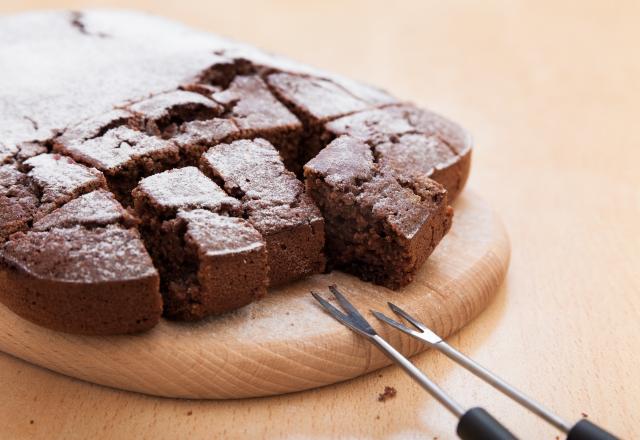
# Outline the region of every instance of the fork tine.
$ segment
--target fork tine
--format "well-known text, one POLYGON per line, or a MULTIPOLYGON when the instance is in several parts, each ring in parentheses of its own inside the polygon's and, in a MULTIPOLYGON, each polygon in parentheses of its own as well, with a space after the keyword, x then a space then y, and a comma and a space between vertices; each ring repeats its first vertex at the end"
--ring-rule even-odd
POLYGON ((414 335, 418 334, 418 332, 392 319, 380 312, 375 311, 371 310, 371 312, 375 317, 389 325, 407 334, 414 335))
POLYGON ((334 284, 328 287, 337 299, 342 307, 348 314, 353 320, 357 322, 359 327, 363 330, 370 334, 375 334, 375 331, 368 322, 337 288, 334 284))
POLYGON ((312 291, 311 294, 330 315, 344 325, 360 334, 367 336, 371 336, 376 333, 371 328, 368 324, 365 328, 361 328, 360 323, 358 322, 352 317, 343 313, 323 298, 317 293, 312 291))
POLYGON ((312 291, 311 293, 314 298, 333 316, 342 320, 346 320, 347 316, 327 301, 321 296, 316 292, 312 291))
POLYGON ((402 317, 410 323, 419 330, 424 332, 427 328, 425 325, 418 321, 402 309, 394 304, 388 301, 388 305, 393 312, 402 317))
POLYGON ((337 299, 343 308, 350 314, 360 317, 364 319, 357 310, 344 296, 337 288, 335 285, 329 285, 329 289, 334 295, 337 299))
POLYGON ((429 328, 425 325, 414 318, 406 312, 399 307, 392 303, 388 302, 389 307, 397 314, 405 319, 418 329, 420 331, 415 331, 410 334, 434 346, 439 347, 439 346, 435 344, 442 342, 442 338, 429 328))

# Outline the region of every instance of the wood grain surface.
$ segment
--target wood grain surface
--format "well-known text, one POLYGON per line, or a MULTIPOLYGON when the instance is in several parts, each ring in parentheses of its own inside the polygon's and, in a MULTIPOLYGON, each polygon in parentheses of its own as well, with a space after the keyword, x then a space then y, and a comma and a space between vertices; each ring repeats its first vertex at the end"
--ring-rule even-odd
POLYGON ((424 345, 404 334, 378 323, 368 310, 388 310, 385 303, 392 300, 445 337, 458 330, 486 307, 503 281, 509 263, 509 243, 502 224, 486 203, 475 194, 467 192, 455 202, 456 213, 453 227, 408 287, 395 292, 336 271, 271 290, 265 299, 224 316, 193 323, 178 323, 163 320, 151 331, 136 336, 91 337, 66 334, 45 329, 20 318, 4 306, 0 306, 0 350, 43 367, 94 383, 166 397, 221 399, 267 396, 309 389, 350 379, 390 364, 389 360, 377 349, 335 321, 322 310, 310 295, 311 290, 327 295, 328 285, 337 285, 390 343, 409 356, 425 349, 424 345))
MULTIPOLYGON (((312 64, 388 88, 396 94, 431 107, 462 123, 474 136, 476 148, 469 186, 488 200, 504 221, 512 241, 512 259, 507 279, 495 300, 476 320, 448 340, 569 419, 579 418, 582 412, 624 438, 640 438, 640 337, 640 147, 640 130, 636 129, 640 96, 640 3, 633 1, 433 1, 359 2, 330 0, 316 3, 288 0, 219 2, 130 0, 126 1, 4 0, 0 4, 0 13, 42 8, 111 5, 153 11, 200 28, 218 32, 312 64)), ((7 355, 0 355, 0 437, 9 439, 160 438, 390 439, 453 438, 454 419, 397 368, 392 367, 341 384, 283 396, 229 401, 200 401, 154 398, 92 385, 36 367, 7 355), (387 384, 399 390, 396 397, 381 404, 377 398, 387 384)), ((486 406, 521 437, 554 440, 559 433, 433 351, 414 356, 414 361, 463 404, 486 406)))

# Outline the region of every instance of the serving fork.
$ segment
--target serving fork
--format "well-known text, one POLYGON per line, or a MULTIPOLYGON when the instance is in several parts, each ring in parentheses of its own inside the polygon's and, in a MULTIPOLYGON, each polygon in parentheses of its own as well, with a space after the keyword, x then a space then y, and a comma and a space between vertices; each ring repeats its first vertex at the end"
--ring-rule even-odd
MULTIPOLYGON (((503 440, 517 439, 513 434, 483 408, 475 407, 466 410, 430 379, 409 360, 378 334, 369 323, 335 286, 328 286, 344 311, 341 311, 315 292, 310 293, 331 316, 350 329, 368 340, 397 364, 458 419, 456 431, 459 437, 464 440, 503 440)), ((448 344, 432 330, 396 305, 387 303, 392 311, 416 328, 411 328, 377 311, 371 311, 377 319, 419 340, 436 349, 463 367, 558 429, 567 435, 567 440, 609 440, 617 438, 584 418, 572 426, 555 414, 448 344)))

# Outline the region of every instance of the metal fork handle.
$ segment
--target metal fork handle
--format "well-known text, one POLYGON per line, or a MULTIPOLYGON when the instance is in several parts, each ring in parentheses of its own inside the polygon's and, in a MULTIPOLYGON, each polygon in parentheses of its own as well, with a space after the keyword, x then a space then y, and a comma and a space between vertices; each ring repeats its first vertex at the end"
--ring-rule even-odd
POLYGON ((461 440, 517 440, 512 434, 485 410, 477 407, 466 411, 454 400, 403 355, 376 333, 367 338, 386 355, 394 361, 410 376, 455 416, 459 420, 456 431, 461 440))
POLYGON ((429 393, 452 413, 456 418, 460 418, 465 412, 463 408, 411 362, 405 356, 400 353, 383 338, 376 334, 369 339, 386 355, 394 361, 429 393))
POLYGON ((471 359, 450 346, 441 338, 437 334, 396 305, 389 302, 388 304, 392 311, 412 324, 417 330, 411 329, 379 312, 373 311, 374 316, 389 325, 411 336, 420 340, 441 352, 512 399, 566 434, 568 440, 611 440, 617 438, 589 421, 581 420, 571 427, 568 423, 497 376, 471 359))
POLYGON ((438 350, 472 373, 534 413, 566 434, 571 430, 571 426, 562 419, 503 380, 496 375, 443 341, 433 345, 438 350))

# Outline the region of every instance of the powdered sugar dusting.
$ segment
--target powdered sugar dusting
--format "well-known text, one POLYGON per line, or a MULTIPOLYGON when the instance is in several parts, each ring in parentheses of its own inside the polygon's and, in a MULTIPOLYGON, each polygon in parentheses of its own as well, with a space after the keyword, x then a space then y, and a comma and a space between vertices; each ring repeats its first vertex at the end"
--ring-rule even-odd
POLYGON ((172 154, 177 157, 178 147, 172 142, 137 131, 125 126, 121 126, 116 128, 109 130, 102 136, 79 143, 75 143, 65 146, 64 150, 78 159, 106 172, 113 172, 122 167, 136 162, 143 157, 151 155, 161 155, 172 154))
POLYGON ((213 94, 213 99, 226 106, 231 118, 240 128, 249 130, 270 129, 277 126, 285 126, 302 128, 302 124, 280 101, 275 98, 264 81, 257 75, 251 76, 237 76, 226 90, 213 94))
POLYGON ((235 199, 228 197, 220 187, 195 167, 185 167, 168 171, 148 177, 142 180, 138 189, 157 204, 166 209, 177 209, 189 207, 198 208, 205 208, 213 210, 219 209, 224 204, 232 206, 240 205, 235 199))
POLYGON ((222 112, 222 107, 215 102, 198 93, 181 90, 178 90, 169 92, 158 94, 148 99, 135 103, 129 107, 130 110, 147 118, 154 120, 169 117, 175 112, 179 112, 184 108, 208 110, 208 113, 217 113, 222 112))
POLYGON ((101 173, 97 170, 89 168, 75 162, 70 158, 54 154, 41 154, 25 161, 25 165, 31 168, 28 175, 41 190, 41 203, 48 203, 56 202, 62 198, 67 197, 83 192, 88 188, 95 188, 104 185, 104 178, 101 173))
POLYGON ((156 273, 149 256, 136 231, 116 226, 109 226, 105 228, 89 229, 78 227, 66 229, 54 229, 44 232, 27 232, 6 243, 2 251, 3 259, 11 266, 17 267, 38 278, 62 281, 91 283, 126 280, 152 276, 156 273))
POLYGON ((33 229, 37 231, 42 231, 57 227, 68 227, 77 225, 90 226, 105 226, 109 224, 132 222, 131 216, 124 210, 120 204, 111 193, 105 190, 96 190, 71 201, 34 223, 33 229))
POLYGON ((15 146, 7 146, 0 142, 0 164, 6 163, 10 161, 17 152, 18 150, 19 149, 15 146))
POLYGON ((276 73, 268 77, 269 84, 278 92, 292 98, 296 105, 315 118, 322 120, 336 116, 366 109, 370 104, 354 95, 344 88, 332 81, 323 78, 303 76, 287 73, 276 73))
POLYGON ((203 156, 202 162, 212 174, 221 178, 224 182, 227 192, 241 197, 243 201, 254 200, 260 200, 266 204, 293 204, 303 190, 302 185, 291 172, 286 170, 277 150, 268 142, 262 139, 250 140, 241 140, 228 144, 220 144, 213 147, 203 156))
POLYGON ((199 209, 187 211, 179 211, 177 217, 187 221, 187 233, 197 245, 202 253, 209 255, 216 255, 249 251, 266 246, 261 235, 247 220, 219 215, 206 210, 199 209))

